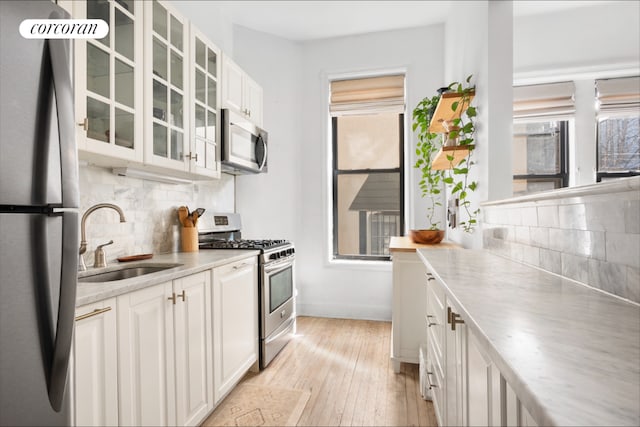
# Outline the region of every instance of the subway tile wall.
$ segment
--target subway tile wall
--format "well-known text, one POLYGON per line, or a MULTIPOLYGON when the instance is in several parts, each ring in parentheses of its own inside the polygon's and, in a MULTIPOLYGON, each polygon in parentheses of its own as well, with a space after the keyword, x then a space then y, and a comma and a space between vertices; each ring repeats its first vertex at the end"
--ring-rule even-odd
POLYGON ((562 190, 554 193, 527 196, 483 205, 483 247, 498 254, 565 276, 640 304, 640 176, 595 185, 562 190))
POLYGON ((221 212, 234 212, 234 185, 232 176, 223 173, 220 180, 177 185, 114 175, 108 169, 90 166, 80 166, 80 217, 89 208, 98 203, 114 203, 123 209, 126 219, 126 223, 120 223, 117 213, 111 209, 100 209, 92 213, 86 221, 87 251, 84 255, 86 266, 91 267, 94 261, 94 251, 97 245, 113 240, 114 244, 104 247, 108 263, 112 263, 120 256, 148 253, 158 254, 180 251, 180 229, 177 213, 178 206, 186 205, 191 210, 200 207, 221 212))

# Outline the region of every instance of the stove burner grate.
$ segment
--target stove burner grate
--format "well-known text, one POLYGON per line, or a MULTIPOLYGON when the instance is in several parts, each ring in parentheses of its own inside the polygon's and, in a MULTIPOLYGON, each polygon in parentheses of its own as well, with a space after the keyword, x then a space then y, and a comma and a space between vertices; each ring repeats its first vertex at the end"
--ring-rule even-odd
POLYGON ((267 249, 283 245, 288 242, 285 240, 249 240, 244 239, 240 240, 217 240, 200 243, 200 248, 211 249, 267 249))

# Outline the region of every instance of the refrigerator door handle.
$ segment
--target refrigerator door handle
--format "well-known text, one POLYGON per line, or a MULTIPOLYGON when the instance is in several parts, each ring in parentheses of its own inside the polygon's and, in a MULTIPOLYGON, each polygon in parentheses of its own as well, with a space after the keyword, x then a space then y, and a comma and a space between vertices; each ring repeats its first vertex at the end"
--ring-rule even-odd
POLYGON ((54 410, 60 411, 63 404, 71 349, 75 315, 77 275, 77 254, 78 228, 78 212, 64 211, 62 215, 62 248, 59 302, 55 341, 52 357, 52 362, 48 384, 48 393, 50 402, 54 410))
MULTIPOLYGON (((71 44, 65 39, 48 39, 47 44, 50 52, 52 72, 58 118, 62 191, 62 207, 75 208, 79 206, 79 192, 77 146, 75 141, 74 110, 74 98, 70 72, 70 57, 66 46, 71 44)), ((53 16, 58 14, 54 12, 53 16)))

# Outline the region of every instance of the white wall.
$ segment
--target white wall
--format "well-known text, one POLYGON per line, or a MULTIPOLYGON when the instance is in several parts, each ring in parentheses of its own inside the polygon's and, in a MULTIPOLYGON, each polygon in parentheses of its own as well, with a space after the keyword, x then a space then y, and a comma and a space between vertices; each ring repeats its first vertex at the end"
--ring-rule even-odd
POLYGON ((610 74, 632 69, 637 70, 639 63, 640 41, 640 3, 636 1, 611 1, 606 3, 598 2, 587 6, 549 13, 515 17, 514 22, 514 71, 516 80, 532 78, 538 82, 547 77, 554 79, 580 76, 589 77, 602 73, 610 74))
MULTIPOLYGON (((441 87, 443 56, 443 27, 439 25, 429 27, 310 42, 303 45, 303 72, 302 119, 303 133, 298 168, 300 180, 299 211, 297 232, 298 264, 299 311, 303 314, 353 318, 391 319, 391 267, 388 262, 382 265, 329 263, 329 209, 331 202, 329 190, 328 135, 328 77, 335 74, 380 71, 392 69, 405 69, 407 86, 407 126, 410 126, 410 112, 420 99, 441 87)), ((413 183, 417 182, 413 167, 415 141, 412 136, 407 142, 407 151, 412 154, 406 162, 406 169, 413 183)), ((414 217, 415 207, 409 206, 411 214, 408 227, 413 228, 424 219, 414 217)), ((418 186, 408 183, 407 188, 413 195, 410 199, 415 199, 418 186)))
MULTIPOLYGON (((462 82, 473 73, 472 83, 476 85, 476 96, 473 103, 477 108, 475 163, 468 177, 478 182, 478 189, 468 197, 472 204, 472 209, 477 209, 480 203, 487 200, 495 200, 511 196, 512 76, 512 4, 508 2, 465 1, 457 2, 446 24, 445 45, 445 75, 447 83, 455 81, 462 82)), ((448 238, 461 244, 465 247, 478 248, 482 247, 482 234, 480 228, 471 234, 458 229, 448 229, 448 238)), ((459 214, 462 220, 466 220, 464 212, 461 208, 459 214)))
POLYGON ((237 176, 236 181, 236 209, 243 217, 243 238, 266 238, 289 239, 296 243, 295 227, 299 213, 299 203, 298 198, 300 182, 298 164, 305 138, 301 123, 302 113, 300 106, 304 92, 302 85, 302 61, 301 46, 297 43, 242 27, 236 26, 234 30, 234 59, 263 89, 264 104, 263 127, 268 131, 268 174, 237 176))

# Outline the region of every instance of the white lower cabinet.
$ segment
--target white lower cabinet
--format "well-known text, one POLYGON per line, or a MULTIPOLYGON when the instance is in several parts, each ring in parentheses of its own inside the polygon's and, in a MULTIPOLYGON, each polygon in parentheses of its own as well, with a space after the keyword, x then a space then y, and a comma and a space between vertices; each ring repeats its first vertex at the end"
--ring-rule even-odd
POLYGON ((394 251, 392 254, 393 274, 392 336, 391 343, 391 352, 392 366, 396 374, 400 372, 401 362, 414 363, 419 363, 419 347, 424 344, 424 335, 422 331, 423 321, 426 310, 426 288, 419 278, 424 277, 424 265, 420 260, 415 252, 406 252, 394 251))
POLYGON ((185 277, 174 281, 174 291, 179 299, 175 306, 175 325, 176 399, 176 410, 177 424, 183 426, 199 425, 213 407, 214 399, 213 384, 212 325, 211 294, 211 275, 209 271, 185 277))
POLYGON ((173 287, 170 281, 126 294, 118 297, 119 386, 120 424, 129 426, 152 425, 158 426, 177 425, 175 409, 175 384, 174 335, 173 331, 174 311, 172 302, 167 299, 173 295, 173 287))
POLYGON ((445 424, 451 426, 461 426, 466 425, 465 421, 466 417, 466 399, 465 386, 466 366, 465 362, 466 358, 466 345, 467 331, 463 322, 459 317, 459 312, 451 302, 445 296, 447 312, 447 325, 445 329, 444 382, 444 397, 445 409, 444 414, 445 424))
POLYGON ((174 426, 195 426, 200 424, 258 360, 258 312, 257 257, 253 256, 209 270, 151 286, 96 303, 77 308, 72 371, 75 425, 82 426, 174 426))
POLYGON ((100 302, 83 306, 76 309, 76 317, 73 352, 74 404, 75 425, 82 426, 118 426, 117 358, 116 309, 116 299, 109 299, 100 302))
POLYGON ((433 272, 427 271, 427 361, 429 382, 435 413, 440 426, 536 426, 535 421, 522 405, 515 393, 505 380, 472 330, 466 326, 454 300, 447 293, 433 272))
POLYGON ((120 425, 198 425, 213 407, 213 392, 211 314, 211 271, 207 271, 126 294, 118 297, 118 308, 120 407, 120 425))
POLYGON ((256 256, 219 267, 213 270, 213 309, 214 363, 215 403, 219 402, 258 360, 258 293, 256 256))

